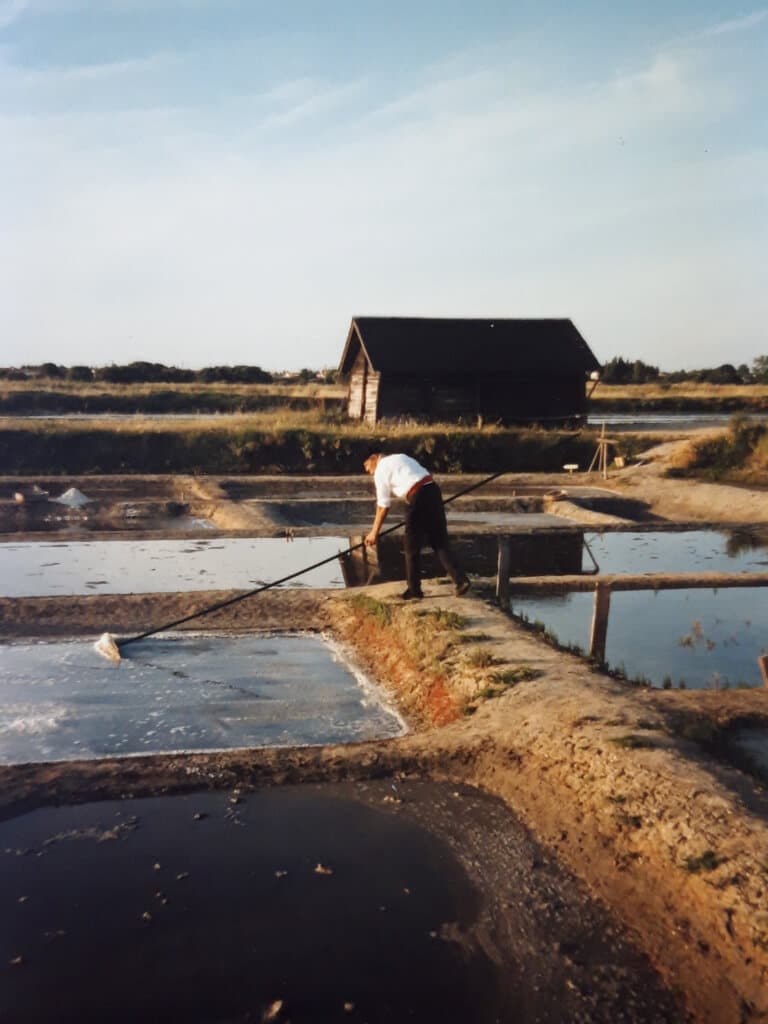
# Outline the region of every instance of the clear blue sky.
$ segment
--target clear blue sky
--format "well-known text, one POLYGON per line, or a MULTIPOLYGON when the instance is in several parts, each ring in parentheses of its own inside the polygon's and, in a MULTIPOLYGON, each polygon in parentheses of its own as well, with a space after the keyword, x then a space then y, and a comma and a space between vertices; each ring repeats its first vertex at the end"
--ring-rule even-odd
POLYGON ((747 362, 768 350, 768 9, 710 0, 647 0, 643 3, 565 0, 355 0, 0 0, 0 365, 42 362, 99 364, 144 359, 192 367, 218 363, 254 363, 270 369, 337 364, 352 314, 451 316, 569 316, 602 360, 621 354, 670 369, 747 362))

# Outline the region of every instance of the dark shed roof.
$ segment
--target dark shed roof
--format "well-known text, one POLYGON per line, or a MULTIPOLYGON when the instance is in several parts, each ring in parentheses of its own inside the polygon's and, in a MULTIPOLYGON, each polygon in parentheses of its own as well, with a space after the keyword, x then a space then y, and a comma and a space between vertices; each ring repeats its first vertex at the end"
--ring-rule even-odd
POLYGON ((429 373, 442 372, 503 373, 538 372, 592 372, 601 366, 570 319, 460 319, 381 317, 356 317, 352 320, 339 372, 349 373, 361 345, 374 371, 429 373))

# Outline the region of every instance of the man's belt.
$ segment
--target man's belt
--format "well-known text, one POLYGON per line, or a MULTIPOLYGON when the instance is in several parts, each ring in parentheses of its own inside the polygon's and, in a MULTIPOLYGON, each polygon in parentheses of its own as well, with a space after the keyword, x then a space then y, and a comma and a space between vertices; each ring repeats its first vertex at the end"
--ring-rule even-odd
POLYGON ((426 475, 412 486, 408 491, 405 497, 407 503, 412 503, 418 493, 425 485, 433 483, 433 477, 430 475, 426 475))

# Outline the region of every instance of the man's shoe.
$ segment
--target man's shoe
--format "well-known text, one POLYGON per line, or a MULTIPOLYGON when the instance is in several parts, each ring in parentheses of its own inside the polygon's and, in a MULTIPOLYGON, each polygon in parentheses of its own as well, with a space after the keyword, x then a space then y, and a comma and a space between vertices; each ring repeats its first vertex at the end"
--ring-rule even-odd
POLYGON ((456 585, 454 593, 458 597, 465 595, 470 589, 471 583, 468 577, 466 577, 456 585))
POLYGON ((413 592, 408 588, 400 595, 401 599, 405 601, 412 600, 419 600, 423 599, 423 594, 421 591, 413 592))

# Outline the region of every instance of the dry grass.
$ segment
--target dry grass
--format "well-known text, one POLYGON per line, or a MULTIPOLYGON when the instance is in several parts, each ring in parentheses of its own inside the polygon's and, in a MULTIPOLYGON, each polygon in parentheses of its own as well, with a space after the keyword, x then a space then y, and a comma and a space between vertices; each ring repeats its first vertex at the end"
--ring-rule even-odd
MULTIPOLYGON (((367 438, 383 443, 403 437, 412 438, 415 432, 424 437, 442 438, 448 435, 455 437, 479 435, 488 436, 510 434, 510 428, 495 424, 488 424, 481 427, 451 423, 421 423, 414 420, 382 421, 376 425, 374 436, 370 425, 325 414, 319 409, 301 410, 276 409, 253 413, 182 414, 178 416, 139 414, 123 417, 106 413, 82 419, 52 416, 39 419, 27 417, 0 416, 0 431, 21 430, 42 435, 46 434, 107 431, 118 434, 140 434, 160 429, 165 433, 264 432, 278 434, 288 431, 304 430, 335 435, 343 439, 367 438)), ((521 429, 515 434, 546 437, 551 433, 539 428, 521 429)))
MULTIPOLYGON (((718 385, 694 382, 681 382, 667 385, 656 383, 629 385, 611 385, 599 383, 591 393, 591 397, 606 402, 613 399, 628 400, 699 399, 704 401, 726 399, 741 399, 747 402, 768 399, 768 385, 718 385)), ((591 385, 588 385, 586 393, 590 393, 591 385)))
POLYGON ((269 396, 297 398, 319 398, 340 399, 346 395, 346 387, 342 385, 327 385, 319 383, 301 384, 232 384, 217 382, 118 384, 106 382, 82 382, 46 379, 21 381, 0 380, 0 395, 5 396, 15 393, 41 392, 91 397, 115 394, 125 397, 144 397, 173 392, 214 396, 221 393, 244 398, 251 396, 269 396))

